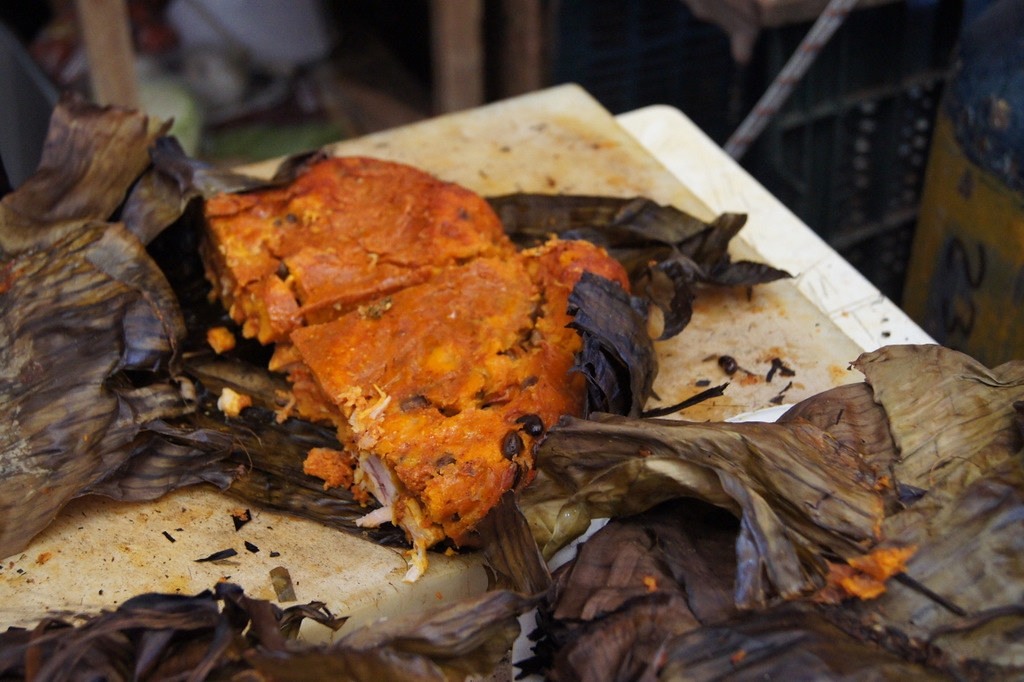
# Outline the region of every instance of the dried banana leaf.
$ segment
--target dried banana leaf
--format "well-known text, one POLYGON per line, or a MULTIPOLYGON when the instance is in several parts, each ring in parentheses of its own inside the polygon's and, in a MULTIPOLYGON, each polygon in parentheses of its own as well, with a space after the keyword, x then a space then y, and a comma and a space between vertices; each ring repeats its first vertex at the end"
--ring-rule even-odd
POLYGON ((695 423, 658 419, 634 419, 601 415, 589 421, 565 418, 552 428, 537 452, 538 479, 523 493, 522 506, 546 557, 585 531, 591 519, 636 514, 660 502, 679 497, 695 497, 735 513, 742 521, 737 547, 739 569, 735 598, 742 607, 762 604, 777 597, 791 598, 820 587, 825 568, 821 556, 854 556, 875 543, 884 511, 882 498, 874 489, 874 477, 856 452, 847 448, 811 424, 695 423))
POLYGON ((692 499, 668 502, 636 516, 613 519, 582 546, 574 559, 557 572, 555 587, 538 609, 539 630, 533 658, 515 662, 523 671, 552 680, 581 680, 600 681, 648 679, 712 680, 725 679, 952 679, 941 666, 924 666, 919 650, 888 651, 858 624, 844 622, 835 609, 812 603, 788 602, 780 606, 749 611, 737 610, 732 599, 732 584, 737 572, 732 556, 739 527, 735 518, 712 506, 692 499))
POLYGON ((0 257, 11 256, 32 249, 43 249, 90 221, 107 221, 124 201, 131 186, 150 164, 149 149, 155 140, 169 126, 139 112, 111 107, 96 107, 72 95, 66 95, 54 110, 37 169, 17 190, 4 196, 0 204, 0 257))
MULTIPOLYGON (((158 137, 165 127, 139 113, 65 98, 56 109, 38 172, 0 202, 0 551, 2 557, 21 551, 72 497, 96 493, 122 500, 150 500, 180 486, 211 483, 252 501, 309 517, 371 537, 355 526, 355 519, 367 512, 348 495, 327 493, 300 469, 307 448, 337 443, 327 430, 293 420, 279 425, 270 414, 279 388, 264 369, 265 357, 252 366, 236 365, 217 367, 192 350, 204 346, 206 325, 218 314, 204 297, 207 286, 197 254, 198 239, 180 219, 204 192, 244 190, 253 179, 216 170, 187 158, 173 139, 158 137), (233 421, 213 416, 217 392, 225 385, 240 387, 263 400, 262 408, 233 421)), ((382 531, 371 534, 379 542, 395 543, 397 532, 382 531)))
POLYGON ((638 679, 656 659, 666 639, 700 627, 706 622, 723 622, 733 613, 732 586, 735 573, 731 556, 738 526, 733 516, 694 500, 675 500, 637 516, 614 519, 580 546, 575 558, 556 572, 556 583, 538 609, 539 634, 534 657, 514 663, 526 673, 543 674, 548 679, 638 679))
POLYGON ((585 272, 570 294, 568 311, 574 317, 570 324, 580 335, 584 345, 575 360, 574 368, 586 378, 587 391, 583 415, 600 412, 638 417, 652 392, 659 365, 653 342, 647 332, 645 307, 641 300, 626 293, 618 284, 599 276, 585 272))
POLYGON ((661 310, 664 325, 658 340, 670 338, 682 331, 691 319, 695 285, 702 284, 725 286, 750 286, 789 277, 788 273, 765 264, 746 261, 732 262, 727 246, 745 223, 746 215, 726 213, 711 223, 706 223, 671 206, 664 206, 645 198, 624 198, 572 195, 514 194, 488 199, 502 220, 506 230, 518 243, 528 244, 543 240, 553 233, 568 238, 586 239, 604 247, 627 268, 634 294, 644 297, 661 310))
POLYGON ((863 356, 853 366, 863 372, 877 402, 884 408, 899 455, 892 463, 892 475, 898 482, 929 491, 931 496, 955 496, 973 481, 1009 462, 1016 462, 1022 443, 1015 404, 1024 398, 1024 362, 1011 362, 990 370, 968 356, 939 346, 891 346, 863 356))
POLYGON ((0 556, 18 552, 73 496, 94 492, 130 500, 153 499, 172 488, 208 480, 224 487, 230 479, 222 453, 170 441, 146 425, 153 420, 179 417, 193 411, 191 383, 180 374, 179 353, 186 327, 173 290, 136 235, 155 234, 167 225, 147 221, 177 218, 171 210, 136 214, 130 225, 116 220, 119 208, 145 187, 135 182, 149 165, 149 149, 164 126, 141 114, 112 107, 99 108, 68 97, 56 108, 38 172, 0 202, 0 241, 4 278, 0 293, 0 505, 0 556))
POLYGON ((236 474, 225 488, 228 493, 248 502, 312 520, 384 545, 395 546, 406 543, 404 532, 390 524, 374 528, 359 527, 355 521, 368 513, 368 507, 356 501, 347 489, 325 489, 322 480, 306 475, 302 465, 309 450, 314 447, 341 448, 333 429, 292 418, 279 423, 275 413, 282 395, 287 392, 287 383, 284 378, 259 366, 205 352, 185 357, 182 371, 197 383, 200 408, 193 413, 165 424, 151 423, 150 428, 175 441, 199 449, 221 453, 224 463, 236 474), (236 417, 227 418, 216 407, 217 398, 225 387, 252 398, 254 404, 236 417))
POLYGON ((1024 649, 1018 635, 1024 624, 1024 574, 1020 559, 1024 554, 1024 360, 988 369, 965 355, 939 346, 891 346, 861 356, 855 363, 867 381, 827 391, 795 406, 775 424, 703 424, 610 418, 560 424, 541 447, 539 480, 524 492, 522 506, 539 539, 556 547, 593 516, 617 517, 581 547, 574 564, 556 573, 554 597, 543 607, 537 659, 523 664, 554 679, 738 679, 787 678, 796 673, 831 679, 1019 679, 1024 673, 1024 649), (786 565, 794 556, 810 576, 825 563, 830 576, 845 557, 858 567, 856 552, 880 552, 905 547, 912 553, 899 574, 887 581, 880 597, 833 599, 828 592, 787 594, 771 564, 786 565), (735 606, 707 599, 706 577, 679 578, 699 546, 717 548, 720 574, 725 575, 723 548, 731 547, 735 606), (699 498, 739 518, 731 540, 702 527, 699 513, 651 507, 657 500, 699 498), (679 587, 699 625, 681 633, 657 615, 661 602, 672 602, 679 587), (600 676, 628 662, 633 642, 640 649, 660 640, 658 666, 630 668, 628 674, 600 676), (749 554, 752 523, 796 551, 749 554), (763 571, 765 585, 788 600, 743 600, 745 576, 763 571), (766 503, 758 515, 729 496, 723 472, 766 503), (825 495, 817 502, 799 493, 811 479, 791 459, 807 459, 825 495), (855 522, 864 489, 874 495, 872 530, 855 522), (694 475, 696 463, 715 476, 709 481, 694 475), (646 618, 664 623, 662 629, 645 630, 646 618), (808 448, 817 432, 819 462, 808 448), (778 436, 787 445, 782 451, 769 444, 778 436), (694 530, 689 541, 677 533, 694 530))
MULTIPOLYGON (((166 380, 176 345, 185 330, 166 280, 147 258, 138 240, 118 224, 98 226, 88 224, 42 251, 31 252, 6 262, 7 284, 0 293, 0 495, 0 555, 7 556, 22 549, 29 539, 46 525, 68 500, 124 476, 126 463, 149 451, 149 464, 164 470, 169 463, 178 480, 225 480, 205 453, 169 448, 143 426, 150 418, 182 414, 190 409, 176 385, 166 380)), ((122 488, 119 496, 128 499, 152 499, 167 490, 153 490, 153 479, 122 488)), ((145 466, 145 477, 157 475, 145 466)))
POLYGON ((1024 648, 1016 634, 1024 624, 1021 596, 1024 592, 1024 461, 1024 361, 1013 361, 990 370, 964 354, 937 346, 919 347, 895 346, 863 356, 857 363, 886 415, 899 454, 889 463, 894 481, 917 492, 904 508, 886 519, 882 529, 886 544, 918 547, 906 565, 906 575, 914 584, 895 584, 877 600, 857 605, 862 615, 910 637, 926 641, 952 659, 992 674, 991 679, 1024 674, 1024 648), (914 586, 927 586, 927 594, 914 586))
POLYGON ((272 603, 246 596, 238 586, 221 582, 214 590, 194 596, 166 594, 146 594, 131 598, 114 611, 91 617, 77 627, 60 620, 44 620, 33 630, 10 630, 0 635, 0 675, 1 679, 66 680, 208 680, 316 681, 321 680, 456 680, 493 671, 519 632, 517 617, 535 603, 514 593, 496 591, 409 618, 397 618, 356 630, 328 646, 301 643, 289 637, 302 620, 310 620, 335 630, 344 624, 317 602, 282 609, 272 603))

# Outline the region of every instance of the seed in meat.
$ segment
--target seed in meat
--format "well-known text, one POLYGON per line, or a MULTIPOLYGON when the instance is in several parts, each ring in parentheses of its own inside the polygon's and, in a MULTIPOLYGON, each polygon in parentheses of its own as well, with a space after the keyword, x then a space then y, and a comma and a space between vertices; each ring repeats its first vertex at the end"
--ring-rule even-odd
POLYGON ((544 430, 544 425, 539 415, 531 413, 520 417, 515 421, 522 425, 525 432, 528 435, 535 438, 540 436, 544 430))
POLYGON ((501 451, 503 456, 507 459, 511 460, 523 450, 524 444, 522 438, 516 430, 511 430, 504 437, 501 444, 501 451))

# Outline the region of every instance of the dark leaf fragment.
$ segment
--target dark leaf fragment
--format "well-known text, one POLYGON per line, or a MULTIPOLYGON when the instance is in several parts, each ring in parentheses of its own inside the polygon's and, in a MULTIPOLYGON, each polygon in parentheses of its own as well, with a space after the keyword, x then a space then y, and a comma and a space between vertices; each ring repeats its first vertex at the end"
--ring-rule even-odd
POLYGON ((692 630, 666 642, 662 654, 664 663, 659 672, 659 680, 737 680, 753 682, 766 679, 859 681, 864 680, 951 680, 957 678, 940 668, 928 667, 895 654, 865 639, 849 634, 812 609, 788 606, 747 615, 728 624, 692 630))
POLYGON ((233 548, 225 548, 227 549, 220 550, 209 555, 195 560, 197 562, 213 562, 237 556, 238 552, 233 548))
POLYGON ((883 512, 882 497, 873 490, 874 476, 856 452, 825 436, 821 430, 808 423, 791 424, 731 423, 706 424, 657 419, 633 419, 601 415, 590 420, 565 418, 550 429, 537 454, 538 479, 523 492, 523 508, 547 557, 585 530, 590 519, 637 513, 663 501, 680 497, 695 497, 735 513, 742 521, 737 548, 737 603, 744 606, 758 605, 778 596, 790 598, 817 588, 823 574, 822 551, 843 556, 855 555, 874 543, 883 512))
POLYGON ((270 570, 270 576, 275 593, 279 602, 287 602, 296 600, 296 596, 290 572, 287 568, 279 566, 270 570))
POLYGON ((745 215, 724 214, 708 224, 671 206, 664 206, 645 198, 625 198, 573 195, 514 194, 488 198, 513 239, 522 244, 538 243, 554 233, 562 237, 589 240, 603 247, 627 268, 632 292, 660 309, 664 321, 659 339, 667 339, 679 333, 691 320, 695 285, 750 286, 789 277, 788 273, 763 264, 746 261, 733 262, 728 253, 728 244, 745 223, 745 215))
POLYGON ((574 368, 587 378, 587 393, 583 415, 599 412, 638 416, 651 393, 658 366, 655 348, 646 330, 644 313, 636 298, 629 295, 618 284, 585 271, 569 296, 569 313, 574 317, 569 326, 577 330, 583 340, 583 348, 577 355, 574 368))
POLYGON ((252 520, 252 515, 250 509, 234 509, 231 513, 234 528, 237 532, 239 530, 252 520))
POLYGON ((661 407, 644 410, 641 416, 646 417, 664 417, 679 412, 716 397, 723 395, 725 390, 729 384, 725 383, 714 387, 708 388, 675 404, 661 407))
POLYGON ((74 626, 56 619, 44 620, 33 630, 9 630, 0 634, 0 676, 4 679, 79 680, 186 679, 190 680, 225 679, 248 668, 239 661, 248 651, 285 651, 289 645, 283 631, 293 629, 297 621, 308 619, 336 630, 345 621, 336 619, 320 604, 314 603, 294 606, 283 610, 268 602, 249 598, 235 585, 221 583, 213 590, 194 596, 167 594, 142 594, 128 600, 115 610, 87 618, 83 624, 74 626))
MULTIPOLYGON (((580 546, 575 563, 556 572, 551 601, 542 606, 537 656, 524 667, 554 679, 611 679, 621 671, 623 678, 664 679, 1019 679, 1024 673, 1022 586, 1018 557, 1024 554, 1020 520, 1024 517, 1024 360, 988 369, 963 354, 937 346, 890 346, 861 356, 855 363, 867 381, 826 391, 793 407, 775 424, 698 424, 602 416, 587 422, 566 420, 551 429, 538 454, 539 477, 523 494, 523 509, 547 554, 595 517, 613 517, 605 529, 580 546), (695 601, 693 589, 705 584, 707 577, 680 578, 668 550, 681 547, 682 558, 714 536, 705 530, 692 535, 693 546, 664 532, 663 519, 649 511, 624 519, 662 499, 700 498, 740 519, 734 544, 720 544, 715 567, 735 567, 734 603, 695 601), (819 574, 825 560, 830 585, 840 565, 891 577, 878 595, 851 591, 847 600, 825 606, 824 593, 785 591, 786 578, 819 574), (658 614, 637 573, 661 590, 681 589, 700 625, 679 634, 658 614), (896 571, 882 573, 886 556, 906 557, 896 571), (744 600, 744 595, 770 595, 774 590, 788 600, 744 600), (645 651, 643 665, 629 659, 632 651, 645 651), (652 657, 650 641, 662 642, 652 657), (655 620, 661 628, 644 629, 655 620)), ((679 528, 697 527, 679 515, 679 528)))

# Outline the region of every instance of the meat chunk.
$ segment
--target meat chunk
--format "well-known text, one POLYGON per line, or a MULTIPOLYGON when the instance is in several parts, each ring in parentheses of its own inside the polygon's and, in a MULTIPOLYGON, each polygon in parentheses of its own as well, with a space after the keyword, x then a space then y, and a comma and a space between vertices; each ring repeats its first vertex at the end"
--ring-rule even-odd
POLYGON ((372 495, 382 506, 363 519, 366 526, 390 522, 405 529, 412 544, 409 581, 425 571, 428 548, 447 538, 461 546, 475 544, 474 528, 505 492, 532 478, 532 446, 545 428, 564 414, 580 414, 585 387, 572 365, 582 340, 569 325, 568 296, 584 270, 629 285, 622 265, 591 243, 554 239, 536 248, 517 251, 484 200, 469 192, 402 165, 364 159, 335 159, 319 163, 289 187, 215 199, 207 206, 211 238, 206 254, 208 273, 218 286, 216 291, 248 335, 276 345, 270 368, 289 374, 297 416, 335 425, 344 450, 318 449, 307 458, 305 470, 329 484, 349 486, 360 500, 372 495))
POLYGON ((221 194, 206 201, 205 212, 208 229, 204 256, 210 278, 218 295, 246 336, 266 343, 286 341, 290 332, 303 324, 329 320, 367 300, 426 280, 440 268, 481 256, 503 255, 514 251, 497 217, 484 199, 464 188, 440 180, 407 165, 361 157, 342 157, 320 161, 288 185, 241 194, 221 194))

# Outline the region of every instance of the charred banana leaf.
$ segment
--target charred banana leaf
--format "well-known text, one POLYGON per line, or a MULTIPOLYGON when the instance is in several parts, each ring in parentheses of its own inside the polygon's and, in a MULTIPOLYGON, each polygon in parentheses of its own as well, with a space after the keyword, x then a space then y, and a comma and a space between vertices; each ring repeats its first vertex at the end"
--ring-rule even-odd
POLYGON ((165 230, 205 191, 245 188, 251 179, 210 170, 185 158, 175 141, 158 137, 165 127, 138 113, 110 107, 99 108, 68 97, 56 109, 38 172, 0 203, 0 557, 18 552, 73 498, 90 492, 124 500, 152 500, 175 488, 206 482, 224 489, 244 471, 234 491, 250 499, 351 529, 364 510, 350 498, 328 496, 297 468, 307 447, 335 442, 324 430, 293 422, 281 425, 259 410, 239 420, 228 420, 213 410, 210 391, 220 380, 271 392, 270 380, 254 381, 260 371, 236 366, 214 372, 208 362, 186 351, 198 344, 200 312, 181 305, 184 290, 194 299, 204 280, 197 270, 188 290, 174 287, 143 244, 151 242, 159 253, 165 230))
POLYGON ((5 195, 0 203, 0 257, 8 257, 31 250, 40 250, 81 228, 84 222, 109 220, 125 200, 128 190, 150 164, 149 148, 168 126, 138 112, 108 107, 96 107, 70 95, 63 98, 54 111, 37 170, 15 191, 5 195))
POLYGON ((569 312, 574 318, 570 324, 581 336, 583 347, 576 357, 574 368, 586 378, 587 392, 583 415, 600 412, 638 417, 652 392, 658 369, 657 357, 653 342, 647 332, 645 306, 639 298, 629 295, 618 284, 585 271, 569 296, 569 312))
POLYGON ((275 413, 288 389, 285 379, 257 365, 205 352, 184 357, 183 370, 197 385, 199 409, 181 418, 148 425, 174 442, 200 449, 220 453, 224 463, 235 474, 226 489, 229 494, 254 504, 316 521, 324 525, 366 538, 383 545, 396 546, 406 543, 404 532, 390 524, 374 528, 360 528, 355 522, 371 509, 355 500, 345 488, 324 489, 323 482, 304 473, 302 464, 309 450, 315 447, 341 448, 332 429, 293 418, 279 422, 275 413), (216 408, 217 399, 225 387, 252 398, 254 405, 229 418, 216 408))
POLYGON ((736 603, 749 608, 778 597, 792 598, 821 587, 826 567, 821 555, 854 556, 874 544, 883 512, 883 499, 874 489, 873 476, 857 455, 809 424, 789 425, 746 423, 693 423, 668 420, 600 416, 591 420, 565 418, 550 430, 537 455, 538 478, 523 494, 523 508, 547 557, 585 531, 591 519, 635 514, 667 499, 695 497, 733 512, 743 521, 737 547, 739 570, 736 587, 736 603))
POLYGON ((515 663, 524 670, 552 680, 701 680, 826 679, 830 680, 901 679, 921 680, 952 679, 940 666, 925 666, 923 651, 910 648, 890 652, 866 627, 844 621, 834 608, 806 602, 789 602, 767 609, 737 610, 731 595, 737 569, 732 557, 739 528, 738 520, 722 510, 693 499, 679 499, 657 506, 639 515, 613 519, 582 546, 574 559, 557 571, 555 587, 538 609, 539 634, 534 657, 515 663))
POLYGON ((517 243, 530 244, 542 241, 552 234, 591 241, 603 247, 627 268, 634 294, 644 297, 661 310, 664 325, 658 340, 670 338, 682 331, 691 319, 695 285, 702 284, 721 286, 750 286, 789 277, 788 273, 764 264, 747 261, 732 262, 727 246, 745 223, 746 215, 725 213, 709 224, 670 206, 660 205, 648 199, 571 195, 514 194, 488 199, 502 220, 506 230, 517 243))
POLYGON ((19 551, 71 497, 97 490, 124 499, 153 499, 172 486, 208 480, 224 486, 228 479, 211 454, 177 446, 144 427, 147 421, 160 417, 176 417, 190 411, 188 381, 179 381, 175 355, 186 331, 174 293, 137 238, 123 222, 107 222, 125 200, 135 180, 148 164, 148 149, 161 128, 142 115, 117 109, 89 107, 71 98, 57 108, 38 172, 0 202, 0 246, 3 250, 0 313, 0 556, 19 551))
POLYGON ((313 602, 283 609, 268 601, 248 597, 237 585, 223 583, 200 595, 146 594, 132 598, 113 611, 98 615, 77 626, 58 620, 43 621, 33 630, 10 630, 0 635, 0 675, 3 679, 206 680, 251 679, 310 682, 326 679, 365 681, 391 679, 445 681, 492 673, 519 632, 517 617, 535 602, 513 593, 496 591, 409 618, 393 619, 357 630, 327 646, 304 644, 290 637, 304 619, 337 631, 346 620, 335 618, 322 603, 313 602))
POLYGON ((775 424, 699 424, 604 417, 591 421, 568 421, 553 429, 540 451, 538 480, 523 494, 522 508, 548 553, 595 517, 613 517, 606 527, 583 545, 574 562, 555 574, 552 596, 542 607, 537 658, 524 664, 555 679, 655 679, 784 678, 798 669, 826 679, 860 679, 867 673, 911 679, 1019 679, 1024 672, 1024 652, 1016 635, 1024 624, 1021 519, 1024 513, 1024 360, 988 369, 961 353, 937 346, 890 346, 861 356, 854 364, 865 374, 865 382, 827 391, 795 406, 775 424), (658 666, 647 669, 629 655, 660 641, 658 666), (680 607, 667 607, 680 589, 696 623, 679 619, 680 607), (735 522, 709 527, 707 507, 730 513, 735 522), (890 557, 904 557, 891 573, 882 570, 890 557), (640 626, 656 621, 661 629, 649 631, 640 626), (715 580, 701 574, 714 565, 715 580))

